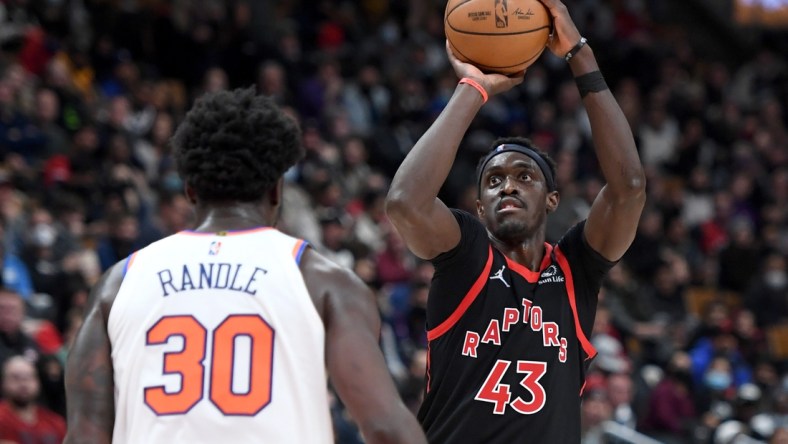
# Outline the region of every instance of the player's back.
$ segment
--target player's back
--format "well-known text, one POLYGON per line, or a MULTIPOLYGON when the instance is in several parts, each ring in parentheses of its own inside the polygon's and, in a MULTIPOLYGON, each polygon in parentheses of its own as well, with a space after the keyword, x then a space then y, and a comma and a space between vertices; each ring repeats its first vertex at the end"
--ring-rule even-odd
POLYGON ((327 395, 324 350, 325 328, 306 288, 297 263, 305 243, 270 228, 225 233, 182 232, 155 243, 130 257, 118 295, 109 314, 108 330, 111 341, 116 393, 116 417, 113 441, 117 443, 241 442, 292 443, 312 443, 333 442, 327 395))

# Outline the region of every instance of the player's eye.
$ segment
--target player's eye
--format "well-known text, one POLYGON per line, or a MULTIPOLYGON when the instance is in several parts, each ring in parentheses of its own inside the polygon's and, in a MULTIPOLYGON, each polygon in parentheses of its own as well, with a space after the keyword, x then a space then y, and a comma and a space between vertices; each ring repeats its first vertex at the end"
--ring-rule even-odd
POLYGON ((489 185, 491 186, 495 186, 501 183, 501 177, 496 175, 494 175, 489 177, 489 185))
POLYGON ((522 173, 520 176, 520 180, 525 181, 529 181, 532 179, 529 173, 522 173))

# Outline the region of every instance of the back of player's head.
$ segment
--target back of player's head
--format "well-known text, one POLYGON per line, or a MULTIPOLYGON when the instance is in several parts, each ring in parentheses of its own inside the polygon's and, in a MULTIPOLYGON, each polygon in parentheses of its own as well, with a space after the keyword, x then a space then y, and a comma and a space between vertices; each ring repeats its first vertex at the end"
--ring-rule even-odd
POLYGON ((173 136, 172 144, 179 173, 187 185, 192 188, 199 200, 210 202, 252 202, 260 200, 276 183, 284 172, 304 156, 304 149, 300 142, 300 131, 295 121, 279 109, 271 99, 256 94, 254 88, 248 88, 206 94, 197 100, 173 136))

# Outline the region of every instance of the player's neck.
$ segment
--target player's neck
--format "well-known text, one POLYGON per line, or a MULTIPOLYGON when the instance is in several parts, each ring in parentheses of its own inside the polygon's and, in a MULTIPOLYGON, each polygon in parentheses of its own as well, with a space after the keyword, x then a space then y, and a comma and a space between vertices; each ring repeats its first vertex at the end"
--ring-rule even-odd
POLYGON ((515 242, 506 242, 498 239, 490 234, 490 240, 496 249, 515 262, 524 266, 530 270, 535 271, 539 270, 545 251, 545 245, 544 234, 532 236, 524 240, 515 242))
POLYGON ((273 209, 258 203, 234 203, 226 204, 196 205, 195 210, 196 221, 194 231, 214 231, 241 230, 254 228, 264 226, 272 226, 275 222, 275 215, 273 209))

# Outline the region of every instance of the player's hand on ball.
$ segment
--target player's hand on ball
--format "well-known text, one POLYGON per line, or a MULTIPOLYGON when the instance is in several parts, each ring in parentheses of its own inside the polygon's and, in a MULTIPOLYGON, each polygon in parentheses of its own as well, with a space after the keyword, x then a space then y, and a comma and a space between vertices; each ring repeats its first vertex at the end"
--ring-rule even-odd
POLYGON ((566 7, 561 0, 539 0, 548 8, 553 20, 553 32, 547 43, 548 49, 557 56, 563 58, 574 46, 580 40, 581 36, 566 7))
POLYGON ((508 76, 502 74, 494 73, 485 74, 477 67, 471 64, 460 61, 453 53, 447 39, 446 44, 446 51, 450 62, 455 72, 459 78, 472 78, 481 84, 487 92, 489 97, 506 91, 523 82, 525 70, 519 73, 508 76))

